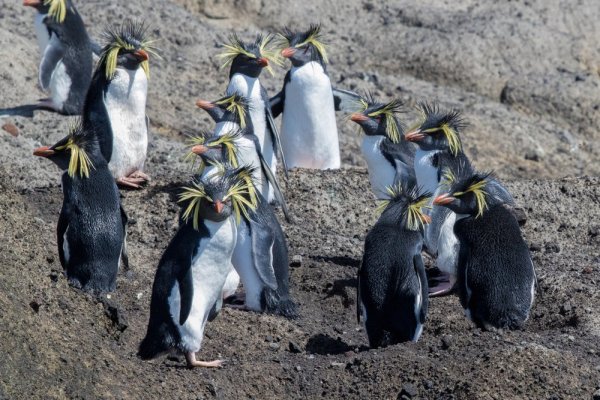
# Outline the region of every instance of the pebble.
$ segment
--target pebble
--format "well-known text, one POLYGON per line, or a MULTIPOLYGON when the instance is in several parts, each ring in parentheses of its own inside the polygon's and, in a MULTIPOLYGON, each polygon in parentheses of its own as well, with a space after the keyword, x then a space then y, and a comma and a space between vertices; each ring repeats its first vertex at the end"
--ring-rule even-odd
POLYGON ((442 345, 442 349, 444 349, 445 350, 450 348, 452 344, 452 336, 450 335, 446 335, 442 337, 441 341, 442 345))
POLYGON ((303 350, 302 349, 296 342, 290 341, 288 347, 290 352, 296 354, 302 353, 303 350))
POLYGON ((10 134, 11 136, 16 137, 19 135, 19 130, 17 126, 11 123, 4 123, 6 124, 2 125, 2 129, 10 134))
POLYGON ((402 389, 400 393, 400 397, 403 396, 410 398, 416 397, 418 394, 418 390, 417 388, 414 384, 408 383, 402 385, 402 389))
POLYGON ((301 266, 303 261, 303 257, 300 255, 295 255, 292 257, 291 266, 292 267, 299 267, 301 266))
POLYGON ((300 372, 302 370, 301 366, 297 366, 295 367, 296 371, 300 372))
POLYGON ((281 346, 277 343, 270 343, 269 346, 270 349, 275 351, 279 349, 280 347, 281 346))

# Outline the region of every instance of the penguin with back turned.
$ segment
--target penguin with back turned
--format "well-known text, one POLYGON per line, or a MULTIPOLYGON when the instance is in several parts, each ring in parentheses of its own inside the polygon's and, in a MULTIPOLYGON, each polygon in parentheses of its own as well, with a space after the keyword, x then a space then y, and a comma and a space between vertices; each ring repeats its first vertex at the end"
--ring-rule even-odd
POLYGON ((24 5, 33 7, 38 11, 35 20, 35 28, 42 57, 39 67, 39 82, 41 89, 49 93, 51 97, 42 100, 36 104, 20 106, 8 109, 0 110, 0 115, 16 115, 32 117, 35 110, 53 111, 65 115, 80 115, 91 79, 93 65, 92 46, 81 17, 71 0, 24 0, 24 5))
POLYGON ((107 42, 102 50, 98 64, 94 73, 83 111, 83 124, 95 126, 101 132, 100 141, 102 153, 109 162, 109 169, 120 186, 137 189, 150 178, 143 172, 147 154, 148 140, 148 119, 146 115, 146 106, 149 71, 149 58, 151 54, 156 55, 156 49, 147 37, 147 27, 142 23, 127 20, 118 27, 108 29, 105 33, 107 42))
MULTIPOLYGON (((260 80, 260 74, 264 68, 271 69, 270 63, 278 63, 277 57, 270 48, 272 39, 271 35, 264 36, 258 35, 253 43, 242 42, 236 35, 231 35, 229 43, 223 45, 225 51, 218 56, 224 61, 223 67, 229 66, 229 83, 226 90, 228 96, 238 94, 248 99, 250 116, 253 127, 253 132, 258 139, 262 155, 275 176, 277 167, 277 154, 279 156, 285 171, 287 171, 286 161, 282 152, 279 132, 274 122, 268 95, 260 80)), ((270 188, 266 197, 270 203, 275 200, 274 188, 270 188)))
POLYGON ((270 100, 274 118, 282 113, 281 136, 283 152, 289 168, 339 169, 341 163, 334 100, 331 83, 326 69, 327 57, 325 46, 322 42, 321 25, 311 25, 306 32, 293 32, 286 28, 279 35, 281 40, 282 56, 290 59, 292 66, 285 77, 282 90, 270 100))
POLYGON ((367 163, 372 190, 377 198, 381 199, 389 197, 388 187, 393 186, 403 177, 414 176, 414 162, 415 146, 404 139, 404 127, 397 119, 397 114, 403 110, 401 100, 395 99, 387 103, 378 102, 370 95, 365 98, 358 99, 358 110, 351 114, 350 119, 359 124, 365 134, 362 142, 361 149, 367 163))
POLYGON ((195 354, 200 350, 206 323, 216 317, 222 305, 222 290, 231 268, 231 257, 235 247, 237 234, 237 224, 255 202, 247 185, 250 180, 245 169, 228 170, 216 179, 205 177, 184 188, 179 197, 182 207, 179 229, 169 244, 160 261, 154 279, 147 332, 139 347, 138 354, 142 359, 150 359, 175 348, 185 354, 188 367, 220 367, 224 361, 218 360, 206 362, 197 360, 195 354))
POLYGON ((433 204, 449 208, 457 215, 453 230, 459 242, 457 275, 460 301, 468 318, 481 328, 521 329, 528 318, 533 303, 536 277, 528 247, 522 237, 518 222, 507 205, 497 193, 499 189, 497 181, 490 179, 490 174, 467 172, 455 177, 446 192, 436 197, 433 204))
POLYGON ((363 260, 358 273, 357 312, 358 320, 363 317, 371 349, 407 341, 417 341, 421 335, 428 308, 428 285, 421 254, 423 226, 429 222, 429 217, 421 210, 429 201, 427 193, 421 194, 412 180, 389 188, 389 199, 384 201, 381 206, 383 210, 379 219, 366 237, 363 260))
MULTIPOLYGON (((233 266, 241 278, 246 293, 244 304, 241 308, 252 311, 274 313, 292 319, 297 317, 297 306, 290 297, 289 288, 289 258, 285 236, 275 214, 261 193, 255 190, 257 201, 256 207, 248 210, 248 217, 243 219, 239 225, 236 246, 232 259, 233 266)), ((214 138, 205 138, 201 136, 195 140, 202 143, 192 147, 191 152, 201 158, 201 164, 219 166, 223 169, 224 162, 234 161, 234 165, 238 163, 235 149, 226 149, 220 143, 215 144, 214 138)), ((249 187, 254 184, 250 179, 249 187)))
POLYGON ((80 125, 75 127, 67 137, 50 147, 40 147, 34 151, 34 155, 47 158, 55 163, 62 170, 66 171, 62 177, 64 199, 57 226, 57 238, 59 257, 70 283, 77 288, 97 293, 111 292, 115 290, 117 274, 122 256, 126 269, 128 265, 125 242, 127 217, 121 206, 118 190, 108 168, 106 161, 101 153, 96 133, 80 125))

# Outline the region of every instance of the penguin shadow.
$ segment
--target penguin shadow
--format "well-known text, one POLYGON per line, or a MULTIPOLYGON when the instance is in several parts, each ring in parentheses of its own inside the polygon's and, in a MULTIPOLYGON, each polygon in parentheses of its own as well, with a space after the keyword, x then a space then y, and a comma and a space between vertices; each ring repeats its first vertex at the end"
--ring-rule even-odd
POLYGON ((356 295, 354 294, 350 295, 347 289, 349 288, 356 289, 357 285, 357 278, 350 278, 348 279, 340 279, 336 280, 332 283, 327 283, 325 290, 326 296, 322 299, 329 299, 335 296, 341 297, 343 306, 347 308, 351 307, 355 302, 356 295))
POLYGON ((326 334, 316 334, 309 338, 305 347, 306 351, 311 354, 326 355, 336 355, 345 353, 349 351, 353 351, 354 347, 349 345, 339 338, 334 338, 326 334))
POLYGON ((334 256, 330 257, 324 256, 313 257, 318 261, 332 263, 341 266, 345 266, 349 267, 358 268, 361 262, 360 260, 345 256, 334 256))
POLYGON ((164 184, 156 185, 149 186, 146 191, 145 198, 148 199, 155 197, 157 194, 164 193, 168 194, 171 201, 177 201, 178 197, 182 190, 182 187, 189 183, 188 182, 180 181, 175 181, 164 184))

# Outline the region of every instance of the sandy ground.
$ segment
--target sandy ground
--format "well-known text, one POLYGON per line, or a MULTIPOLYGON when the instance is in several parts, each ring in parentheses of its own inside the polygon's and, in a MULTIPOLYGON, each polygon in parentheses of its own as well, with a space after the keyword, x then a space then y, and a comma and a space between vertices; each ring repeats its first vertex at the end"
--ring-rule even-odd
MULTIPOLYGON (((233 398, 324 398, 591 399, 600 388, 600 200, 599 158, 600 92, 600 9, 595 1, 435 1, 400 0, 386 3, 353 0, 328 4, 316 1, 267 3, 256 0, 156 1, 77 1, 92 36, 97 37, 103 25, 131 17, 147 19, 164 59, 152 60, 148 112, 153 133, 147 169, 154 181, 143 192, 123 192, 123 203, 133 220, 128 227, 132 270, 120 273, 117 292, 101 301, 68 287, 57 258, 55 228, 62 199, 57 168, 30 155, 35 146, 53 143, 65 135, 72 119, 39 112, 33 119, 2 118, 0 124, 15 124, 16 136, 0 130, 0 284, 0 399, 39 398, 162 398, 166 399, 233 398), (456 296, 434 299, 421 342, 368 351, 365 332, 355 323, 355 278, 365 235, 376 219, 356 129, 340 115, 339 122, 344 168, 335 172, 293 171, 284 187, 293 217, 303 223, 283 226, 290 244, 292 294, 300 304, 301 318, 295 321, 227 309, 208 327, 202 359, 227 358, 225 369, 187 371, 180 356, 141 362, 134 354, 146 328, 152 280, 157 261, 177 227, 174 191, 191 172, 184 162, 184 129, 209 129, 209 119, 193 105, 198 98, 217 99, 226 87, 227 72, 219 69, 218 46, 233 29, 246 38, 287 25, 301 28, 315 21, 323 22, 331 60, 329 73, 336 87, 370 91, 383 98, 400 97, 408 104, 407 123, 415 116, 409 107, 422 100, 437 100, 444 107, 461 109, 471 125, 464 135, 466 151, 480 169, 495 169, 528 215, 523 230, 539 276, 539 289, 529 325, 520 332, 481 332, 465 319, 456 296)), ((33 11, 17 2, 0 1, 0 109, 44 97, 37 87, 38 52, 32 24, 33 11)), ((274 77, 264 76, 264 83, 273 95, 281 86, 285 70, 277 69, 274 77)))

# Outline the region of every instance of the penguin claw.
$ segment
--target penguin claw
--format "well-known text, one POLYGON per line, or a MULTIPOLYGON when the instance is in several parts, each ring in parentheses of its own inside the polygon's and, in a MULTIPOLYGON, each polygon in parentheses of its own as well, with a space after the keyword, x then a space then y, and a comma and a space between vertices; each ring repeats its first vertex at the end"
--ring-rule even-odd
POLYGON ((137 178, 136 178, 123 177, 116 180, 117 185, 126 188, 137 189, 141 189, 142 187, 140 184, 144 182, 144 180, 137 178))
POLYGON ((138 180, 142 180, 142 182, 146 182, 150 181, 150 177, 146 174, 139 170, 137 170, 128 176, 128 178, 130 178, 138 180))

